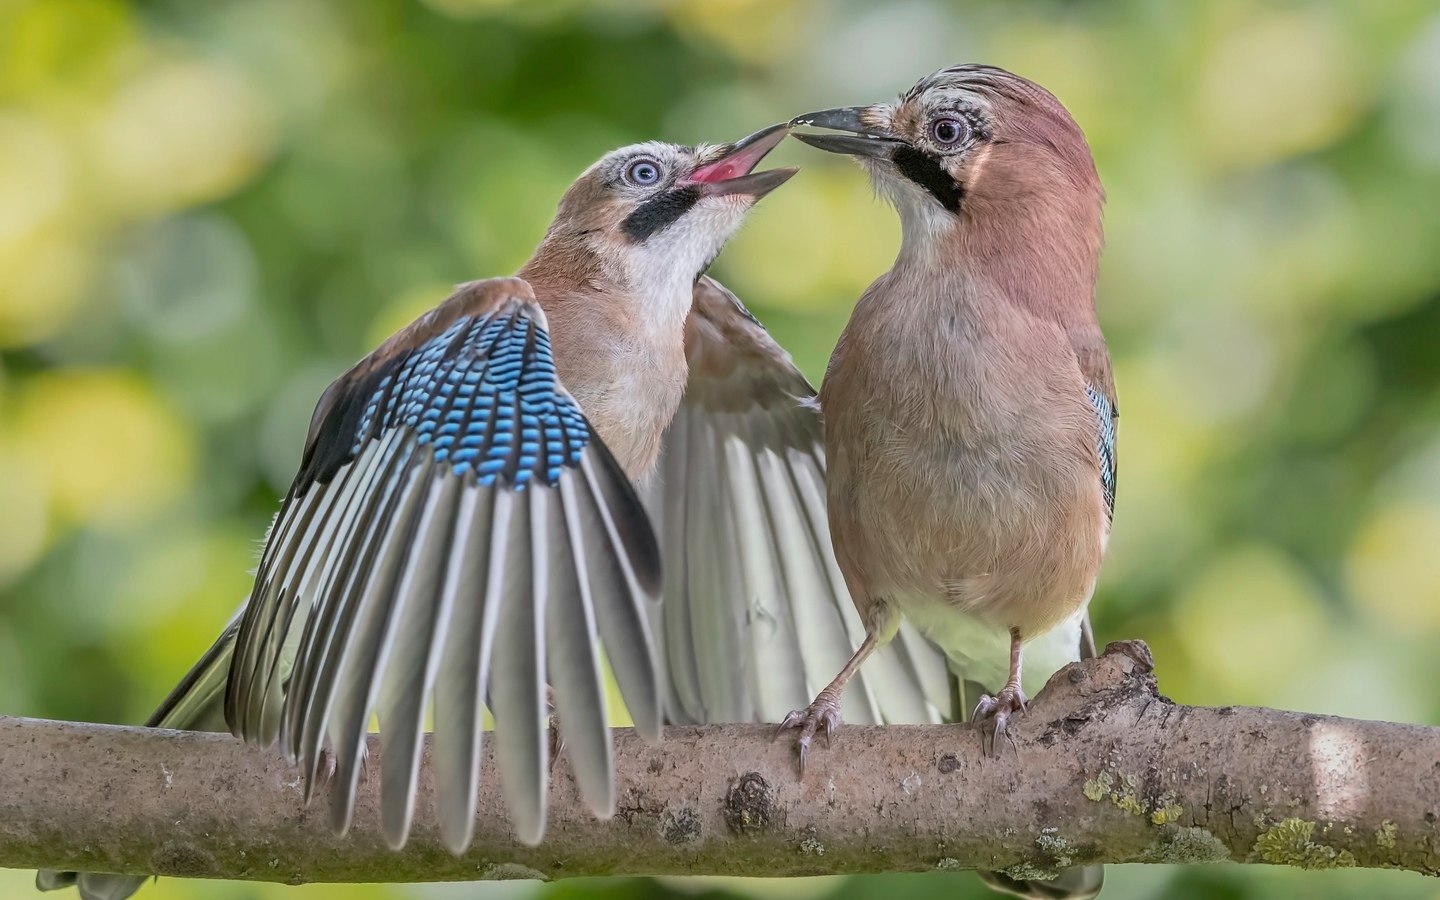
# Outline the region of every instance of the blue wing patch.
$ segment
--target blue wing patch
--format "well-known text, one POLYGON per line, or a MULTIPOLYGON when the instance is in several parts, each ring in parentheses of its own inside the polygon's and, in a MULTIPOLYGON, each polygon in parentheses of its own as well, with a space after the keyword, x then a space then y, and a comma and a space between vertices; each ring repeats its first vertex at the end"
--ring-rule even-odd
POLYGON ((1108 517, 1113 518, 1117 476, 1116 455, 1116 421, 1113 404, 1104 394, 1086 384, 1086 393, 1097 415, 1097 450, 1101 466, 1101 478, 1108 517))
POLYGON ((436 336, 397 359, 375 383, 365 402, 349 453, 353 458, 367 440, 395 426, 414 430, 419 444, 432 446, 437 462, 448 463, 457 476, 473 475, 480 485, 507 484, 521 491, 535 479, 553 486, 567 467, 577 466, 592 434, 578 406, 559 386, 548 333, 521 310, 505 316, 460 318, 436 336))

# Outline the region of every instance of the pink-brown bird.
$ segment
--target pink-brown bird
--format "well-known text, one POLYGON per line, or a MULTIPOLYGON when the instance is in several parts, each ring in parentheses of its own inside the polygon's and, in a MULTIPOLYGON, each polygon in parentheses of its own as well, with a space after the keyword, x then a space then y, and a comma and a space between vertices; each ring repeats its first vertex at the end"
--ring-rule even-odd
MULTIPOLYGON (((1055 96, 1020 76, 989 66, 959 65, 923 78, 895 102, 820 111, 791 121, 847 133, 795 135, 811 146, 856 157, 901 216, 902 238, 897 260, 863 293, 833 354, 820 393, 828 461, 829 518, 838 562, 867 633, 855 653, 808 707, 791 713, 784 725, 797 729, 801 766, 813 736, 838 725, 841 690, 869 656, 892 639, 904 616, 940 645, 957 677, 985 688, 973 711, 995 753, 1010 719, 1026 707, 1022 683, 1042 681, 1089 645, 1087 609, 1110 531, 1116 475, 1116 405, 1111 366, 1095 307, 1103 192, 1086 138, 1055 96)), ((1027 896, 1093 896, 1100 888, 1102 870, 1093 867, 1065 872, 1059 882, 1024 882, 993 873, 991 884, 1027 896)))

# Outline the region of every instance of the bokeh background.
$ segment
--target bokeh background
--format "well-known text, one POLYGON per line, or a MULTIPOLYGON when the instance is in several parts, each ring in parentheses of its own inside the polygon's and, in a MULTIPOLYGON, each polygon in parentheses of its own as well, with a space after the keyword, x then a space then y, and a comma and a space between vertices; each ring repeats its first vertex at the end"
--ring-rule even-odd
MULTIPOLYGON (((589 3, 488 0, 250 0, 244 1, 0 0, 0 713, 112 722, 139 721, 207 645, 246 590, 259 539, 294 468, 311 405, 330 378, 461 280, 513 272, 539 237, 565 184, 603 150, 642 139, 724 140, 807 109, 889 97, 934 68, 967 59, 1002 64, 1052 87, 1089 133, 1109 195, 1100 309, 1115 357, 1121 410, 1120 498, 1109 560, 1094 607, 1100 638, 1144 637, 1157 652, 1162 690, 1184 703, 1261 704, 1364 717, 1440 724, 1440 10, 1434 2, 1014 2, 716 0, 589 3)), ((816 380, 855 297, 893 259, 898 226, 852 166, 791 144, 775 156, 806 171, 762 205, 716 267, 816 380)), ((148 898, 658 898, 676 891, 771 897, 980 896, 969 874, 796 881, 629 881, 461 886, 278 886, 162 880, 148 898)), ((1434 882, 1398 873, 1129 867, 1112 870, 1107 897, 1440 896, 1434 882)), ((31 873, 0 871, 0 896, 29 897, 31 873)))

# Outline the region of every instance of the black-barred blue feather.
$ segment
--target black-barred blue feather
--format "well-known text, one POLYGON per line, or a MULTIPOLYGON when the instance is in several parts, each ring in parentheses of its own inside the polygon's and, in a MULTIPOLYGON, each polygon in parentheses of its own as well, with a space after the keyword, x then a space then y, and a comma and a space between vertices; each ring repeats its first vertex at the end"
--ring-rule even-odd
POLYGON ((500 318, 462 318, 406 356, 392 372, 383 376, 366 405, 350 455, 358 455, 364 442, 373 439, 378 432, 401 425, 414 430, 418 444, 431 446, 437 463, 448 464, 456 475, 474 474, 480 485, 491 485, 497 480, 521 490, 534 478, 554 486, 564 467, 576 467, 591 438, 590 428, 574 400, 559 390, 548 333, 523 312, 500 318))
POLYGON ((1113 519, 1117 477, 1116 454, 1116 419, 1112 402, 1103 394, 1087 384, 1086 393, 1096 413, 1098 430, 1097 435, 1097 446, 1101 467, 1101 479, 1106 505, 1107 516, 1113 519))

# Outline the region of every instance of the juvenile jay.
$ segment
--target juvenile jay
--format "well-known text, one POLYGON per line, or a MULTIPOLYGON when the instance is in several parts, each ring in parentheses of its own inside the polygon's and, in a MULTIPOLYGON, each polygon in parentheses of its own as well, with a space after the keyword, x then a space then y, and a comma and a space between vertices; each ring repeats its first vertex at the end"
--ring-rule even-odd
MULTIPOLYGON (((1039 683, 1089 645, 1087 610, 1110 529, 1116 478, 1116 405, 1111 365, 1094 307, 1104 194, 1084 134, 1058 100, 1044 88, 999 68, 961 64, 923 78, 895 102, 820 111, 792 120, 843 134, 795 134, 805 144, 855 157, 901 216, 902 237, 897 259, 861 296, 830 360, 820 395, 828 460, 829 519, 838 563, 866 631, 858 649, 808 707, 790 713, 783 726, 796 728, 801 765, 817 728, 827 735, 840 722, 840 692, 870 654, 891 640, 904 616, 942 647, 956 676, 985 690, 972 711, 994 754, 1010 719, 1026 707, 1022 680, 1039 683)), ((1026 896, 1094 896, 1102 873, 1094 868, 1063 873, 1062 882, 1021 882, 991 874, 990 883, 1026 896)))
MULTIPOLYGON (((775 125, 727 146, 634 145, 604 155, 565 192, 552 225, 517 277, 471 282, 360 361, 325 390, 314 412, 299 469, 265 542, 252 594, 235 620, 150 719, 151 726, 227 731, 282 751, 301 766, 308 792, 328 777, 333 825, 343 834, 351 821, 370 717, 379 714, 382 829, 390 846, 403 846, 411 827, 424 713, 433 704, 433 764, 442 839, 457 854, 472 840, 484 705, 493 715, 502 788, 518 838, 533 844, 543 836, 549 768, 545 724, 551 692, 580 792, 598 816, 614 810, 613 774, 599 651, 603 648, 639 731, 657 737, 663 719, 694 721, 757 716, 758 658, 796 632, 786 605, 792 587, 822 604, 815 628, 859 631, 834 566, 824 520, 823 459, 812 389, 734 296, 703 274, 754 204, 796 170, 752 171, 789 129, 775 125), (666 529, 658 544, 637 483, 666 529), (750 632, 760 609, 787 622, 750 632), (748 593, 734 591, 732 565, 749 573, 748 593), (669 479, 653 478, 663 444, 669 479), (658 627, 672 647, 662 656, 651 633, 658 627), (674 621, 653 601, 663 587, 674 621)), ((121 900, 144 883, 134 876, 41 872, 42 890, 77 884, 85 900, 121 900)), ((809 684, 793 660, 763 698, 774 711, 809 684)), ((913 681, 892 685, 902 716, 914 715, 913 681)), ((856 714, 879 721, 875 695, 856 714)))

